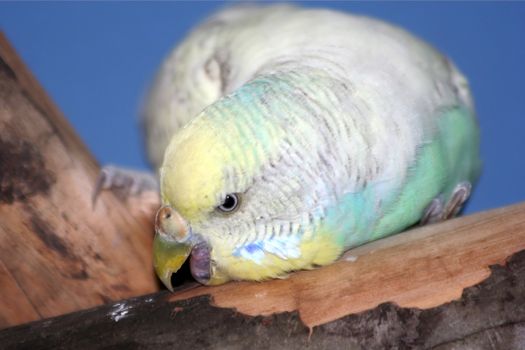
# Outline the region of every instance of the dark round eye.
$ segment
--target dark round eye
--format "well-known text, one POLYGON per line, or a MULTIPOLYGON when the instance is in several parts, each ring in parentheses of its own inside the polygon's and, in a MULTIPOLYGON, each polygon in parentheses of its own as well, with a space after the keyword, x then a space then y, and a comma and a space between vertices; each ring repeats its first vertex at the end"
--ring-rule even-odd
POLYGON ((231 212, 237 209, 238 206, 240 201, 239 200, 239 196, 236 194, 232 193, 227 195, 226 196, 223 202, 218 208, 220 211, 225 212, 231 212))

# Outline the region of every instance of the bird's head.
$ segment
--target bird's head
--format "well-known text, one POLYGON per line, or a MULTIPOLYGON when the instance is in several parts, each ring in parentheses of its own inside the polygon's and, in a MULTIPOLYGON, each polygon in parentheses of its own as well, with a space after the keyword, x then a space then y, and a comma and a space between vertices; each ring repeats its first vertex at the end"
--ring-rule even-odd
POLYGON ((192 254, 191 266, 194 277, 203 284, 214 284, 223 283, 226 279, 221 277, 210 259, 211 240, 220 239, 232 234, 232 226, 244 220, 246 213, 242 214, 243 196, 253 179, 247 168, 241 169, 239 162, 235 160, 234 149, 236 145, 232 144, 231 130, 220 130, 214 126, 215 122, 206 115, 201 115, 174 137, 166 151, 163 165, 160 172, 161 193, 163 205, 159 210, 156 217, 156 234, 154 244, 154 263, 157 274, 167 287, 171 289, 171 275, 179 269, 188 257, 192 254), (202 248, 194 251, 196 247, 202 248))
POLYGON ((159 278, 171 289, 171 276, 191 254, 190 266, 193 276, 203 284, 219 284, 231 279, 245 279, 258 280, 280 276, 291 270, 305 268, 335 258, 330 256, 323 260, 315 257, 319 246, 325 244, 318 242, 309 250, 300 245, 314 243, 307 240, 313 225, 313 208, 320 205, 320 200, 327 198, 322 176, 318 176, 312 169, 322 168, 324 154, 317 152, 325 139, 318 137, 317 124, 305 122, 306 109, 302 94, 295 89, 287 99, 280 98, 283 91, 276 90, 274 82, 256 81, 209 106, 174 136, 166 150, 160 173, 160 183, 163 206, 157 214, 154 248, 154 265, 159 278))

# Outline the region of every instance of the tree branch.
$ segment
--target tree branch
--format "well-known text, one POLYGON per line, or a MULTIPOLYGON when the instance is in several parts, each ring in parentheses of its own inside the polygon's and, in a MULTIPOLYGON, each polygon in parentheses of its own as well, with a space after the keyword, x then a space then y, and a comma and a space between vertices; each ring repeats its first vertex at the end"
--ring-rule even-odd
POLYGON ((65 119, 26 68, 4 36, 0 34, 0 218, 0 281, 2 292, 0 300, 0 328, 45 317, 50 317, 157 290, 157 283, 152 270, 151 255, 152 233, 151 216, 157 202, 153 201, 151 211, 139 212, 135 203, 123 203, 110 193, 102 193, 95 208, 92 208, 91 195, 99 169, 96 162, 65 119))

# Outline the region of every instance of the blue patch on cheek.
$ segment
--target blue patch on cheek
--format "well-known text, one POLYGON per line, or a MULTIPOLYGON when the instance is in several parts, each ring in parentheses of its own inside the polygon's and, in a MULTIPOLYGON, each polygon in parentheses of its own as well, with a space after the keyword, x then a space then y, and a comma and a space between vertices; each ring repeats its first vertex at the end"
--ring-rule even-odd
POLYGON ((252 254, 256 252, 261 249, 259 243, 252 243, 244 247, 244 249, 248 254, 252 254))
POLYGON ((266 254, 271 254, 276 256, 281 259, 286 260, 292 258, 299 258, 301 254, 299 247, 300 241, 299 237, 294 236, 290 237, 276 238, 274 239, 254 242, 241 247, 236 248, 233 253, 233 256, 250 260, 258 264, 262 264, 263 259, 265 258, 266 254))
POLYGON ((253 261, 258 264, 261 264, 265 256, 265 252, 263 250, 261 246, 261 242, 255 242, 249 244, 245 246, 240 247, 234 250, 233 256, 237 257, 241 257, 245 259, 253 261))

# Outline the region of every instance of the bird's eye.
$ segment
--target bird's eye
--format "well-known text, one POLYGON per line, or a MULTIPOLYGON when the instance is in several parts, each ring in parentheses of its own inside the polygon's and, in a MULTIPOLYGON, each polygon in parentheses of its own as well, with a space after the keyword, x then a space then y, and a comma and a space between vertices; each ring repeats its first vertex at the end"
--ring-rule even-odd
POLYGON ((238 207, 240 203, 239 195, 237 194, 232 193, 227 195, 226 196, 223 202, 218 208, 221 211, 226 213, 230 213, 236 210, 238 207))

